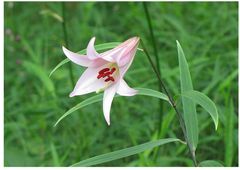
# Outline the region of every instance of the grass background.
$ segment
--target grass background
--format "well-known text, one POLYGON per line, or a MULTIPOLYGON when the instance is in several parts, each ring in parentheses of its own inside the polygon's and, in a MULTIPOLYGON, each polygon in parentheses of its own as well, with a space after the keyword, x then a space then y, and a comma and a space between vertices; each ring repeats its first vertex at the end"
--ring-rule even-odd
MULTIPOLYGON (((61 48, 64 43, 62 24, 58 19, 62 17, 61 3, 51 2, 36 2, 32 3, 20 2, 4 2, 4 133, 4 160, 5 166, 67 166, 90 157, 143 143, 156 138, 156 133, 159 126, 159 113, 158 100, 153 98, 140 96, 115 98, 111 112, 111 127, 107 126, 102 113, 102 104, 98 103, 79 110, 64 120, 56 128, 52 127, 56 121, 65 111, 94 94, 90 94, 72 98, 67 97, 73 88, 70 80, 68 66, 64 64, 49 80, 48 76, 51 70, 61 61, 65 58, 61 48)), ((219 113, 219 129, 214 132, 214 125, 209 115, 202 109, 198 107, 199 130, 200 128, 199 145, 196 152, 198 162, 209 159, 217 160, 226 166, 238 166, 238 87, 237 83, 238 67, 237 63, 238 59, 238 6, 237 2, 187 2, 183 3, 153 2, 148 5, 158 49, 163 80, 176 99, 180 91, 179 75, 176 44, 175 40, 179 40, 189 63, 194 89, 204 92, 216 103, 219 113)), ((88 2, 82 3, 72 2, 66 4, 66 19, 69 50, 78 51, 85 48, 91 37, 96 36, 96 44, 111 42, 121 42, 133 36, 140 36, 153 56, 153 51, 148 27, 142 3, 138 2, 88 2)), ((157 151, 149 151, 133 156, 103 164, 100 166, 193 166, 185 145, 171 143, 162 147, 157 151)), ((157 80, 146 57, 139 51, 125 79, 131 87, 145 87, 158 90, 157 80)), ((162 130, 159 138, 176 137, 181 137, 181 130, 173 110, 165 102, 163 110, 162 130)), ((75 83, 84 69, 72 63, 75 83)))

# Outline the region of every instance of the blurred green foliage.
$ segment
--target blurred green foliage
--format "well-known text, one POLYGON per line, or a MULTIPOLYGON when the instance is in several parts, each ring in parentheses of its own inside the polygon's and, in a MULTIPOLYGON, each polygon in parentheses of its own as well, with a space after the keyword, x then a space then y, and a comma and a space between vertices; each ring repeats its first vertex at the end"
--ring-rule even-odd
MULTIPOLYGON (((128 147, 155 139, 158 125, 158 99, 139 96, 115 98, 111 112, 111 127, 107 126, 103 116, 101 103, 94 104, 74 113, 54 128, 53 126, 56 121, 65 111, 94 94, 71 98, 68 97, 72 89, 68 68, 66 65, 55 72, 51 78, 47 77, 51 70, 61 61, 65 59, 61 47, 64 43, 62 23, 61 3, 51 2, 36 2, 32 3, 20 2, 4 2, 4 103, 4 158, 5 166, 67 166, 93 156, 128 147)), ((238 2, 153 2, 148 4, 150 14, 159 53, 162 77, 171 93, 177 96, 180 92, 180 86, 176 44, 175 40, 179 40, 185 52, 190 68, 194 89, 204 92, 216 103, 220 119, 218 131, 214 132, 214 126, 209 115, 199 108, 199 145, 196 152, 198 161, 211 160, 218 160, 225 166, 238 166, 237 152, 238 148, 238 102, 237 69, 238 53, 237 49, 238 41, 238 2)), ((147 23, 142 4, 138 2, 83 2, 66 3, 66 19, 69 49, 73 51, 79 51, 85 47, 92 36, 97 36, 96 44, 111 42, 120 42, 133 36, 140 36, 152 54, 153 52, 147 23)), ((151 151, 107 163, 101 166, 192 166, 186 146, 172 143, 160 148, 157 154, 151 151)), ((154 89, 158 88, 157 80, 145 56, 139 52, 125 78, 131 87, 146 87, 154 89)), ((173 110, 168 105, 164 104, 164 114, 160 138, 175 137, 181 137, 181 131, 173 110)), ((75 82, 84 69, 72 63, 75 82)))

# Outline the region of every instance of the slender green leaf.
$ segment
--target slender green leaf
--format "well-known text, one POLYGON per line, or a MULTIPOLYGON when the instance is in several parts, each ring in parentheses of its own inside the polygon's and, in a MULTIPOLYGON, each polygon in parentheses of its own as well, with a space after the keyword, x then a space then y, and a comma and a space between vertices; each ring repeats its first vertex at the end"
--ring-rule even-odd
POLYGON ((204 94, 198 91, 192 90, 188 91, 187 91, 183 93, 182 92, 182 96, 184 96, 188 98, 197 104, 201 105, 205 110, 209 113, 213 120, 215 125, 215 129, 217 129, 218 123, 218 112, 216 106, 212 100, 204 94))
POLYGON ((224 129, 225 133, 224 134, 225 152, 224 151, 225 159, 225 165, 228 166, 232 166, 232 162, 233 162, 235 146, 234 145, 234 112, 234 107, 233 100, 231 99, 226 110, 225 114, 227 119, 226 120, 225 128, 224 129))
MULTIPOLYGON (((226 86, 227 88, 229 84, 231 84, 234 79, 237 79, 238 75, 238 69, 234 70, 231 74, 228 75, 230 76, 226 77, 219 87, 219 90, 221 90, 225 88, 226 86)), ((237 80, 236 81, 237 83, 237 80)))
POLYGON ((168 97, 166 97, 168 96, 158 91, 150 89, 144 88, 136 88, 134 89, 138 90, 138 94, 136 95, 142 95, 149 96, 165 100, 165 101, 169 101, 168 97))
POLYGON ((178 142, 181 140, 174 138, 168 138, 166 139, 162 139, 154 141, 149 142, 135 146, 112 152, 106 154, 100 155, 84 160, 72 165, 73 166, 77 167, 80 166, 91 166, 100 164, 108 162, 122 158, 137 154, 149 149, 151 149, 158 146, 172 142, 178 142))
POLYGON ((44 10, 40 11, 40 14, 43 15, 49 16, 53 18, 62 23, 63 22, 63 18, 59 15, 56 13, 52 11, 47 9, 48 10, 44 10))
POLYGON ((60 166, 59 157, 59 156, 55 147, 54 143, 51 143, 50 147, 51 151, 51 153, 53 161, 54 166, 60 166))
POLYGON ((28 42, 30 41, 27 41, 23 36, 21 40, 22 41, 20 41, 22 45, 26 51, 29 57, 31 57, 32 61, 36 62, 34 63, 39 63, 39 61, 40 57, 36 54, 36 51, 30 46, 33 45, 28 42))
MULTIPOLYGON (((102 101, 103 97, 103 94, 98 94, 100 95, 93 96, 81 102, 75 106, 73 107, 61 116, 57 121, 54 126, 55 126, 63 119, 70 114, 74 112, 79 109, 91 104, 101 101, 102 101)), ((138 89, 138 94, 136 95, 142 95, 154 97, 165 100, 169 102, 168 97, 164 94, 160 92, 150 89, 142 88, 136 88, 137 91, 138 89)), ((119 97, 119 95, 116 95, 116 97, 119 97)))
POLYGON ((100 95, 93 96, 81 102, 75 106, 70 109, 60 117, 57 121, 54 126, 55 126, 63 119, 70 114, 81 108, 85 107, 86 106, 97 102, 102 101, 103 95, 104 94, 98 94, 100 95))
POLYGON ((218 162, 214 160, 207 160, 202 162, 198 165, 201 167, 223 167, 223 165, 218 162))
POLYGON ((35 77, 39 78, 45 87, 49 92, 54 92, 54 86, 51 80, 47 75, 46 71, 40 66, 28 61, 25 61, 24 60, 23 65, 29 73, 34 75, 35 77))
MULTIPOLYGON (((112 43, 107 43, 96 45, 95 46, 96 50, 105 50, 113 48, 120 44, 119 42, 110 42, 112 43)), ((49 77, 59 68, 63 65, 69 62, 70 60, 67 58, 66 58, 58 64, 51 72, 49 76, 49 77)), ((86 54, 86 49, 84 49, 78 52, 80 54, 86 54)))
POLYGON ((60 62, 50 73, 49 76, 50 78, 54 72, 63 65, 69 62, 70 60, 67 58, 66 58, 60 62))
MULTIPOLYGON (((189 99, 183 96, 182 95, 182 100, 184 116, 185 126, 186 124, 187 137, 191 146, 192 150, 195 151, 197 147, 198 139, 198 123, 196 109, 195 103, 189 99)), ((180 76, 181 92, 184 93, 184 92, 189 90, 193 90, 193 87, 189 69, 188 64, 181 46, 177 40, 178 58, 179 62, 180 76)))

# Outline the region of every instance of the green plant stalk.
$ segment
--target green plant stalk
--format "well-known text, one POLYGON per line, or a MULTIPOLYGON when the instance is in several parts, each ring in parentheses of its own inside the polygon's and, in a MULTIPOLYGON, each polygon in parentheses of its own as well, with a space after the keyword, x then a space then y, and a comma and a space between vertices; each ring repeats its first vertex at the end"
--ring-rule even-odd
MULTIPOLYGON (((148 11, 147 3, 145 2, 143 2, 144 11, 145 13, 148 24, 148 26, 150 33, 152 44, 154 50, 156 66, 157 66, 157 70, 160 76, 161 76, 161 72, 159 60, 158 51, 156 45, 156 43, 154 33, 153 31, 151 19, 148 11)), ((161 101, 159 101, 159 107, 160 113, 159 111, 159 116, 158 131, 159 131, 157 135, 158 135, 158 137, 161 132, 162 123, 163 115, 163 102, 161 101)), ((160 82, 158 82, 159 86, 159 91, 162 91, 162 87, 160 82)))
POLYGON ((179 122, 184 136, 184 138, 187 144, 192 160, 194 164, 194 166, 198 166, 196 159, 195 152, 192 150, 187 137, 186 133, 186 129, 185 125, 184 120, 181 114, 178 110, 174 101, 172 97, 166 88, 162 80, 161 81, 161 77, 150 56, 147 50, 146 49, 144 44, 142 40, 141 39, 141 44, 144 52, 148 58, 149 61, 159 81, 160 82, 164 92, 165 92, 168 97, 171 104, 176 113, 176 114, 178 117, 179 122))
MULTIPOLYGON (((64 41, 67 48, 68 46, 68 37, 66 23, 65 7, 65 2, 61 2, 62 8, 62 15, 63 19, 62 26, 64 38, 64 41)), ((71 63, 68 63, 69 69, 69 73, 71 81, 72 86, 74 87, 74 78, 73 71, 71 63)))

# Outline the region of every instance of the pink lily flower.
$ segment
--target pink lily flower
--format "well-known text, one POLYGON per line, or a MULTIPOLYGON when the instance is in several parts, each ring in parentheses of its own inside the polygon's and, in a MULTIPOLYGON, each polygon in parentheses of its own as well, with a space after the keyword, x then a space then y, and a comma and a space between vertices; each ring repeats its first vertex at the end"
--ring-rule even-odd
POLYGON ((62 47, 65 55, 73 62, 77 64, 88 68, 85 71, 81 76, 78 81, 74 89, 70 94, 70 97, 90 93, 95 91, 98 92, 104 91, 103 102, 103 110, 105 119, 108 125, 110 125, 110 111, 112 102, 114 97, 116 93, 122 96, 132 96, 137 94, 137 90, 135 90, 129 87, 123 78, 126 72, 130 66, 134 58, 139 42, 139 37, 134 37, 127 40, 116 47, 108 51, 101 53, 97 52, 94 47, 95 37, 93 37, 88 44, 87 49, 86 55, 83 55, 76 53, 70 51, 64 47, 62 47))

